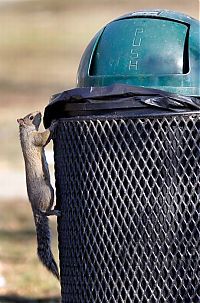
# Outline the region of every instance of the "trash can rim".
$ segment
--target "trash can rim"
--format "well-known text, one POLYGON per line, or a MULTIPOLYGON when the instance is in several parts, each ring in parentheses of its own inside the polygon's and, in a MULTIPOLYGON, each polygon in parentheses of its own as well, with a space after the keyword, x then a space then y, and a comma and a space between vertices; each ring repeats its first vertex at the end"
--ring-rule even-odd
POLYGON ((76 116, 84 116, 97 114, 103 115, 106 113, 116 113, 119 111, 131 111, 131 112, 140 110, 149 109, 152 115, 154 110, 159 109, 171 113, 173 112, 178 113, 196 111, 200 110, 200 98, 175 94, 160 90, 152 89, 121 84, 115 84, 110 86, 100 87, 95 87, 77 88, 65 91, 55 95, 50 100, 50 102, 45 109, 44 118, 44 125, 46 128, 50 126, 51 121, 58 118, 76 116))

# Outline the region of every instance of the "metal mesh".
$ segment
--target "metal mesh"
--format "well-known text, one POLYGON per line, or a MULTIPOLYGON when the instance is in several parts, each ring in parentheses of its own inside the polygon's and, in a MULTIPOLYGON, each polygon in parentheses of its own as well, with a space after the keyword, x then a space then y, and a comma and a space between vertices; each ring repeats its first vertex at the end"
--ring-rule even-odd
POLYGON ((55 152, 57 196, 63 216, 59 221, 59 244, 61 268, 62 302, 92 303, 97 302, 130 303, 165 303, 200 302, 200 204, 199 200, 200 190, 199 180, 200 170, 200 121, 198 115, 177 116, 167 117, 106 120, 64 120, 59 123, 55 141, 55 152))

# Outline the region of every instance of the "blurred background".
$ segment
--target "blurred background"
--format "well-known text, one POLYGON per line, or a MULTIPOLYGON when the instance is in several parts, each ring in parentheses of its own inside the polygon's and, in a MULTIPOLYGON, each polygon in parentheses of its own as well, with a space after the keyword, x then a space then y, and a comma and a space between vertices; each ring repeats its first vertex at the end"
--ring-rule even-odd
MULTIPOLYGON (((113 19, 123 14, 140 9, 151 8, 165 8, 183 12, 199 19, 199 1, 179 0, 142 0, 138 1, 118 0, 0 0, 0 289, 0 290, 0 302, 32 302, 33 298, 35 302, 59 302, 60 290, 58 282, 53 278, 39 262, 35 254, 36 248, 34 226, 30 207, 27 199, 24 172, 24 165, 19 141, 17 119, 32 111, 39 110, 43 111, 51 95, 76 86, 76 73, 82 53, 90 40, 100 28, 113 19)), ((51 218, 51 225, 53 233, 53 248, 58 260, 56 225, 56 221, 51 218)), ((52 145, 47 150, 47 157, 50 164, 53 178, 53 168, 52 145)))

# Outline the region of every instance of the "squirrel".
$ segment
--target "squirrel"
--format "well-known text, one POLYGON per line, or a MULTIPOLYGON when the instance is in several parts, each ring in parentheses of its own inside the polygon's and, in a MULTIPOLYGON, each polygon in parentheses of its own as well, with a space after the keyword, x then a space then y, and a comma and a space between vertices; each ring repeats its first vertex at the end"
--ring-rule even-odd
POLYGON ((37 241, 37 253, 40 260, 47 269, 59 280, 59 273, 57 265, 51 250, 51 238, 49 224, 47 216, 52 215, 60 215, 59 211, 52 208, 54 201, 54 191, 50 182, 50 176, 48 166, 45 155, 44 148, 50 141, 52 138, 53 126, 43 132, 38 131, 41 121, 42 114, 38 111, 27 115, 23 118, 17 119, 19 126, 20 141, 25 164, 26 181, 28 197, 31 204, 36 229, 37 241))

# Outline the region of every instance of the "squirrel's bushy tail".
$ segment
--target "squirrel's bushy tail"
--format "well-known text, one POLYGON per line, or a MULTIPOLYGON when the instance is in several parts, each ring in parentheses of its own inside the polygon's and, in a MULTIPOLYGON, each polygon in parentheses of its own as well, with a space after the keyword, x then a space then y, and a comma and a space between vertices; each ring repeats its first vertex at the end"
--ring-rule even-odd
POLYGON ((39 258, 42 263, 53 275, 57 277, 58 281, 60 279, 57 265, 51 250, 51 237, 48 219, 45 215, 39 214, 38 214, 34 216, 36 229, 37 239, 37 245, 38 245, 37 249, 37 253, 39 258))

